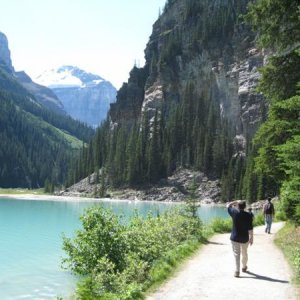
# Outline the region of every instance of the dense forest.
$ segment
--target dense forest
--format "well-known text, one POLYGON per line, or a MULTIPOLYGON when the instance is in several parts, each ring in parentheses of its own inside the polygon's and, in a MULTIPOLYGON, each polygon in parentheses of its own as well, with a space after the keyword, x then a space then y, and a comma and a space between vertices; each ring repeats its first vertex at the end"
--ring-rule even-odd
POLYGON ((82 147, 83 142, 88 143, 94 133, 92 129, 76 121, 71 118, 51 111, 39 104, 31 94, 19 84, 17 80, 10 74, 3 70, 0 70, 0 105, 1 109, 0 120, 0 136, 1 140, 0 149, 0 179, 1 187, 22 187, 31 188, 42 187, 47 183, 50 190, 56 185, 60 185, 64 183, 66 176, 70 159, 78 154, 78 150, 82 147))
MULTIPOLYGON (((251 167, 246 164, 245 155, 238 153, 233 141, 237 133, 235 125, 233 121, 223 116, 221 112, 221 105, 212 87, 205 89, 206 81, 199 79, 200 83, 204 87, 200 94, 193 80, 175 83, 183 86, 181 95, 169 101, 165 101, 152 112, 145 111, 141 114, 145 91, 152 82, 159 72, 165 72, 171 81, 175 78, 178 56, 188 59, 192 56, 200 55, 205 46, 209 51, 217 45, 222 47, 233 34, 235 29, 239 22, 238 14, 246 10, 245 1, 238 1, 239 5, 221 6, 216 10, 211 3, 195 1, 185 1, 184 19, 182 29, 173 29, 164 42, 164 47, 157 48, 150 43, 145 67, 141 68, 134 67, 130 74, 129 80, 118 92, 116 104, 112 106, 107 122, 97 130, 96 136, 89 148, 84 148, 77 165, 73 167, 73 172, 69 179, 68 185, 102 168, 105 172, 107 179, 111 185, 117 187, 126 185, 137 186, 152 184, 169 175, 181 166, 201 171, 211 178, 219 178, 222 182, 222 199, 245 198, 252 200, 263 197, 268 186, 262 184, 262 176, 248 176, 252 171, 251 167), (211 6, 219 15, 213 20, 208 16, 203 19, 203 10, 211 6), (183 44, 187 44, 187 49, 183 49, 183 44)), ((170 10, 176 1, 167 1, 164 11, 165 15, 170 10)), ((246 156, 250 155, 252 149, 248 146, 246 156)), ((169 24, 171 29, 177 24, 169 24)))
MULTIPOLYGON (((152 75, 165 65, 172 69, 174 61, 181 53, 182 32, 176 30, 168 39, 168 47, 164 47, 157 56, 153 55, 143 68, 133 67, 128 83, 124 84, 118 93, 116 105, 113 105, 106 123, 97 130, 96 135, 89 147, 82 149, 80 158, 74 167, 67 184, 71 184, 92 173, 101 171, 106 182, 116 187, 125 186, 141 186, 154 183, 169 175, 180 166, 191 168, 201 171, 213 178, 221 179, 223 200, 243 198, 252 201, 280 193, 284 197, 288 197, 287 202, 298 201, 299 197, 299 165, 297 161, 299 157, 299 98, 297 94, 297 85, 299 81, 299 19, 296 0, 286 4, 279 1, 260 1, 256 4, 250 4, 248 12, 242 17, 238 14, 238 4, 242 5, 246 1, 236 1, 235 6, 236 19, 231 18, 230 9, 223 7, 218 18, 210 21, 209 31, 218 28, 217 33, 218 38, 227 38, 236 23, 240 23, 244 26, 252 25, 254 32, 258 32, 258 46, 271 52, 268 62, 260 71, 262 75, 258 89, 266 98, 269 108, 267 120, 255 136, 248 135, 245 156, 236 151, 233 138, 236 134, 236 128, 229 118, 225 118, 220 111, 220 103, 211 98, 209 93, 200 96, 195 91, 195 85, 191 82, 185 81, 183 96, 176 101, 170 102, 166 101, 153 112, 145 111, 141 114, 144 94, 152 75)), ((186 24, 195 36, 201 36, 202 42, 206 40, 208 33, 203 36, 203 26, 199 22, 199 14, 204 7, 197 1, 186 1, 186 24)), ((168 1, 165 8, 166 12, 176 1, 168 1)))

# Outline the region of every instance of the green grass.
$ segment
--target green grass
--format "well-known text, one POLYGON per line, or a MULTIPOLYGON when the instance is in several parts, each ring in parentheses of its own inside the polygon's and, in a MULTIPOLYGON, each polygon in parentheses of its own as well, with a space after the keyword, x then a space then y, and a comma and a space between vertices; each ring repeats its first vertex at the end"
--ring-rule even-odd
POLYGON ((284 254, 292 269, 294 274, 293 282, 300 288, 300 227, 295 227, 291 222, 287 222, 285 226, 277 233, 275 239, 275 243, 281 250, 284 254))
POLYGON ((150 272, 149 280, 145 283, 146 293, 148 294, 152 292, 164 283, 168 279, 172 277, 183 263, 185 261, 191 257, 200 247, 202 243, 196 240, 191 240, 177 247, 165 255, 162 259, 158 260, 150 272))
POLYGON ((45 193, 43 188, 37 189, 32 189, 14 188, 0 188, 0 195, 7 194, 13 195, 11 194, 24 195, 29 194, 44 195, 45 193))

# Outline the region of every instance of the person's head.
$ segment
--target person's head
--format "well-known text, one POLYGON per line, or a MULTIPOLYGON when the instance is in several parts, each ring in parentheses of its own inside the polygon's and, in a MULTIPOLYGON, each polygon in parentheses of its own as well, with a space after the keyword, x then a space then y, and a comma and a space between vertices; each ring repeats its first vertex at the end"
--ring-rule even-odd
POLYGON ((272 198, 271 200, 271 197, 269 197, 267 198, 268 202, 271 202, 272 198))
POLYGON ((249 210, 247 211, 252 212, 252 208, 251 207, 247 209, 249 210))
POLYGON ((240 210, 244 210, 246 207, 246 201, 241 200, 241 201, 238 202, 238 209, 240 210))

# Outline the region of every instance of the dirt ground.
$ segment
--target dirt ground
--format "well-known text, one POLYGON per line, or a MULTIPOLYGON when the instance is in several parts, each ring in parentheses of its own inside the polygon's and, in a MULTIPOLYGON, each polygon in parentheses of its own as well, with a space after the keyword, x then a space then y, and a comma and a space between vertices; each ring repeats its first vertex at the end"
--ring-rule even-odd
POLYGON ((291 283, 292 273, 287 263, 279 249, 273 243, 274 235, 283 225, 283 223, 276 223, 272 225, 271 235, 264 232, 264 226, 254 228, 254 244, 249 246, 248 253, 249 256, 247 273, 241 272, 239 278, 234 278, 234 261, 229 234, 219 234, 212 237, 209 243, 200 249, 193 258, 186 262, 173 278, 151 295, 146 298, 148 300, 200 300, 205 299, 220 300, 224 299, 229 300, 241 299, 242 300, 281 300, 289 299, 294 300, 300 300, 299 293, 291 283))

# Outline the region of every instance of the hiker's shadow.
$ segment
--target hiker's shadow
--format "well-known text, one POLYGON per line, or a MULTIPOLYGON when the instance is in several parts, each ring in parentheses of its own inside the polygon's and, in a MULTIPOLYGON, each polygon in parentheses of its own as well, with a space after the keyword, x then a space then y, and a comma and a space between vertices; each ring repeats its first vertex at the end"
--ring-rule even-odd
POLYGON ((225 245, 227 244, 217 242, 209 241, 205 241, 205 244, 209 244, 218 245, 225 245))
POLYGON ((277 279, 261 275, 248 271, 246 273, 253 276, 254 277, 246 276, 249 278, 263 280, 274 282, 283 283, 289 283, 289 281, 277 279))

